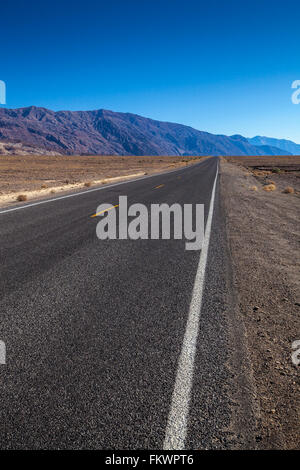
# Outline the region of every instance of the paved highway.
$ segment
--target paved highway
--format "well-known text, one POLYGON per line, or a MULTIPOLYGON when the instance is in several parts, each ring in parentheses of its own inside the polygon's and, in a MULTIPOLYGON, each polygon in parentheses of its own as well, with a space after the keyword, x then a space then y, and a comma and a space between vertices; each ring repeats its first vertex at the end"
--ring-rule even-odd
POLYGON ((195 165, 167 173, 87 191, 41 203, 16 206, 14 210, 0 210, 0 339, 6 343, 7 363, 0 366, 0 449, 100 449, 231 448, 241 444, 244 448, 251 444, 247 426, 238 424, 235 416, 237 405, 233 406, 230 391, 239 386, 227 364, 231 351, 228 315, 231 308, 230 273, 222 207, 217 174, 218 158, 211 158, 195 165), (205 203, 205 219, 211 230, 205 253, 185 250, 185 240, 99 240, 96 236, 97 217, 92 217, 100 203, 118 204, 119 195, 127 195, 129 204, 139 202, 150 207, 150 203, 205 203))

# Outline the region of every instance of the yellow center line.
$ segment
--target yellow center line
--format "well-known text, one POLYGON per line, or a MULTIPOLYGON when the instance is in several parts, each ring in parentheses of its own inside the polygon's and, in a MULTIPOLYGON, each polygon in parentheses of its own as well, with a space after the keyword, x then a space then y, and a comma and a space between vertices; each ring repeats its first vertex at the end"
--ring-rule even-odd
POLYGON ((107 209, 101 211, 90 216, 92 218, 97 216, 101 214, 109 211, 119 206, 119 204, 116 205, 107 209))
POLYGON ((164 186, 164 184, 162 184, 157 186, 153 189, 158 189, 164 186))

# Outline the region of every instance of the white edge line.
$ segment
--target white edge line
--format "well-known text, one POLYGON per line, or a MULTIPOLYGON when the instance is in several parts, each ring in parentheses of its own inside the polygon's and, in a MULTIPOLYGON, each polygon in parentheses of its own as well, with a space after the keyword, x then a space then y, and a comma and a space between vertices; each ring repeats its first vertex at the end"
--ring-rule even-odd
POLYGON ((187 430, 190 398, 193 383, 194 365, 199 325, 199 321, 201 310, 207 260, 208 250, 210 238, 215 196, 216 185, 218 174, 218 166, 217 169, 212 191, 208 216, 203 243, 200 255, 199 262, 195 279, 184 338, 178 363, 176 377, 168 419, 163 447, 164 450, 183 450, 185 447, 185 442, 187 430))
POLYGON ((0 215, 6 213, 28 208, 39 205, 49 203, 68 198, 79 196, 85 194, 110 188, 123 184, 127 184, 145 179, 152 178, 158 176, 166 175, 171 173, 176 172, 187 170, 192 167, 196 165, 204 163, 207 159, 196 163, 189 166, 185 168, 181 168, 173 170, 152 175, 145 176, 138 178, 108 185, 107 185, 92 189, 78 192, 62 196, 45 200, 39 201, 21 206, 18 206, 0 211, 0 215))

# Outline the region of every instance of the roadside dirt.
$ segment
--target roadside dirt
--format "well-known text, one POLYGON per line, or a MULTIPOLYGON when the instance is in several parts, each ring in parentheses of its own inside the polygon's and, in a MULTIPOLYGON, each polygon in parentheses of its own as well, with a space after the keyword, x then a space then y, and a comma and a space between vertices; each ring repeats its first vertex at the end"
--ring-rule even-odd
POLYGON ((140 176, 162 172, 185 166, 207 158, 207 157, 174 157, 132 156, 53 156, 38 155, 16 156, 0 155, 0 207, 15 204, 19 195, 25 196, 26 201, 49 196, 63 192, 75 191, 83 188, 116 182, 125 179, 136 178, 140 176))
MULTIPOLYGON (((299 376, 300 366, 294 365, 291 358, 293 341, 300 340, 300 284, 299 279, 300 257, 299 243, 300 225, 299 209, 300 197, 300 181, 297 171, 272 173, 272 162, 267 162, 271 167, 269 175, 257 175, 253 167, 257 161, 251 163, 244 159, 222 159, 220 171, 221 175, 221 194, 225 205, 228 236, 230 247, 239 312, 245 327, 250 370, 257 399, 257 432, 256 436, 257 448, 266 449, 300 449, 299 419, 300 415, 300 383, 299 376), (264 191, 263 187, 270 180, 274 181, 276 189, 270 192, 264 191), (289 186, 294 188, 294 194, 281 192, 289 186)), ((280 162, 276 156, 276 168, 280 162)))

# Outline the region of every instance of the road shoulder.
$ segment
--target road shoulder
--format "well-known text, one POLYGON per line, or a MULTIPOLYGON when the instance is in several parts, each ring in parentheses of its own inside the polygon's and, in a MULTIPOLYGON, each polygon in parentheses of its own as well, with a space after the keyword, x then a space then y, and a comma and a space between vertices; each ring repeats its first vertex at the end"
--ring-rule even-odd
POLYGON ((221 196, 224 206, 230 254, 233 270, 233 279, 236 295, 236 303, 245 333, 254 389, 256 397, 257 430, 255 438, 259 448, 268 449, 292 449, 299 448, 300 444, 297 434, 299 418, 299 372, 291 360, 292 342, 300 338, 299 304, 300 298, 297 267, 299 263, 299 222, 297 218, 299 200, 296 195, 262 191, 262 187, 247 169, 222 161, 220 170, 221 176, 221 196), (255 185, 258 190, 252 190, 255 185))

